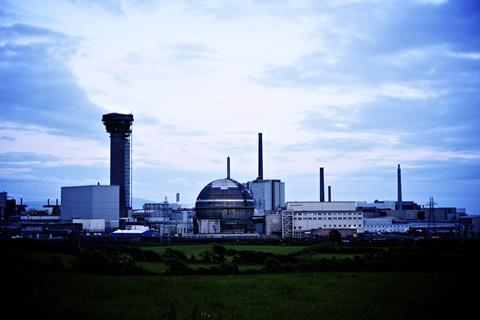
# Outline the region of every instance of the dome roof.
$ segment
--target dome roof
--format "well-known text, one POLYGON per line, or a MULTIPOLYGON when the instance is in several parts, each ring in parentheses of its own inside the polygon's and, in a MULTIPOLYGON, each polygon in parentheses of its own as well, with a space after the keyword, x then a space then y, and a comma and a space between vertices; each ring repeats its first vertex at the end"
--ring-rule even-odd
POLYGON ((253 205, 253 199, 249 191, 240 183, 232 179, 226 178, 216 180, 210 183, 202 189, 197 198, 197 202, 223 201, 221 200, 245 202, 249 204, 253 205))
POLYGON ((253 225, 254 201, 248 189, 240 183, 230 178, 227 178, 214 181, 205 186, 199 194, 195 205, 196 217, 198 224, 198 232, 203 233, 216 233, 216 226, 223 233, 241 233, 253 231, 253 225), (210 223, 216 224, 211 231, 210 223))

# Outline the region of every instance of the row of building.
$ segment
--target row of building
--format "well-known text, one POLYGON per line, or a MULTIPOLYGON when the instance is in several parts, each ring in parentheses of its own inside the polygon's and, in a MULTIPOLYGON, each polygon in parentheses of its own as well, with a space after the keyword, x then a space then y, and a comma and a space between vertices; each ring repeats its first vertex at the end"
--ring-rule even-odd
POLYGON ((299 201, 285 202, 285 184, 279 179, 263 179, 263 148, 262 133, 258 134, 258 176, 253 180, 242 184, 230 177, 230 158, 227 158, 227 177, 210 182, 199 193, 194 208, 182 208, 178 193, 176 202, 146 203, 142 209, 133 210, 131 204, 131 152, 130 139, 133 116, 114 113, 103 115, 102 120, 111 139, 110 185, 61 187, 61 205, 47 203, 42 210, 28 210, 21 200, 19 205, 12 199, 8 199, 6 192, 0 193, 0 221, 2 234, 41 235, 68 235, 81 233, 98 234, 110 234, 114 237, 196 237, 201 238, 238 237, 267 237, 288 239, 326 237, 333 230, 337 230, 344 237, 368 233, 388 233, 451 237, 479 237, 480 217, 466 215, 465 210, 456 208, 435 208, 432 198, 430 205, 426 208, 411 201, 402 201, 401 169, 399 164, 397 171, 398 192, 396 201, 375 201, 371 203, 350 201, 331 201, 331 186, 328 186, 328 198, 325 202, 324 169, 320 167, 319 178, 319 201, 299 201))

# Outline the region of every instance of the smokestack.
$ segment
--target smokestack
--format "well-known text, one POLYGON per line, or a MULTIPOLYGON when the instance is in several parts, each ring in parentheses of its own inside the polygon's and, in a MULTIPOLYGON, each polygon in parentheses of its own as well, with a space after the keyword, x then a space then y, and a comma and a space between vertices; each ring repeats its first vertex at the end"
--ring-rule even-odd
POLYGON ((179 203, 180 201, 180 193, 176 193, 176 202, 179 203))
POLYGON ((258 133, 258 175, 257 180, 263 180, 263 150, 262 133, 258 133))
POLYGON ((328 186, 328 202, 331 202, 331 186, 328 186))
POLYGON ((227 157, 227 179, 230 179, 230 157, 227 157))
POLYGON ((320 202, 325 202, 324 191, 324 169, 322 166, 320 169, 320 202))
POLYGON ((401 175, 401 171, 400 164, 398 164, 397 175, 397 195, 398 197, 397 202, 397 206, 398 210, 402 210, 403 206, 402 199, 402 192, 401 175))

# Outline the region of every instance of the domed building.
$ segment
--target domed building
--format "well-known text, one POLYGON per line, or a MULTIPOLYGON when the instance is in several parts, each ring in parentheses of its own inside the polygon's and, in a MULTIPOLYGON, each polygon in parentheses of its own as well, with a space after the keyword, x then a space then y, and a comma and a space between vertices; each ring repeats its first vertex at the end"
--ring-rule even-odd
POLYGON ((248 189, 240 183, 230 178, 229 169, 229 157, 228 160, 227 178, 215 180, 205 186, 199 194, 197 198, 195 206, 196 218, 196 232, 204 234, 219 233, 248 233, 254 231, 253 223, 254 201, 248 189))

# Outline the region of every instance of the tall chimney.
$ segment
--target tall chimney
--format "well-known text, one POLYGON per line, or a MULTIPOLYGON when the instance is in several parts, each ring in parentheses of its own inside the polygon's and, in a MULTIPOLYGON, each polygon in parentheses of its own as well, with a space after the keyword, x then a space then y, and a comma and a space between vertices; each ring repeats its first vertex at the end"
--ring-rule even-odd
POLYGON ((263 180, 263 148, 262 137, 262 133, 258 133, 258 175, 257 180, 263 180))
POLYGON ((322 166, 320 169, 320 202, 325 202, 324 187, 324 169, 322 166))
POLYGON ((401 175, 401 171, 400 164, 398 164, 397 175, 397 194, 398 198, 397 201, 397 208, 398 210, 402 210, 403 206, 402 199, 402 192, 401 175))
POLYGON ((176 202, 179 203, 180 201, 180 193, 176 193, 176 202))
POLYGON ((230 157, 227 157, 227 179, 230 179, 230 157))
POLYGON ((331 202, 331 186, 328 186, 328 202, 331 202))

